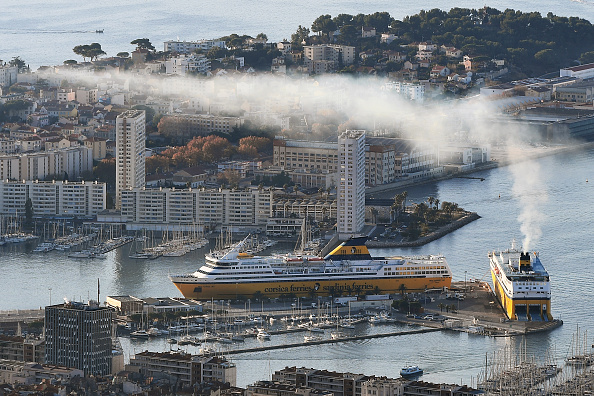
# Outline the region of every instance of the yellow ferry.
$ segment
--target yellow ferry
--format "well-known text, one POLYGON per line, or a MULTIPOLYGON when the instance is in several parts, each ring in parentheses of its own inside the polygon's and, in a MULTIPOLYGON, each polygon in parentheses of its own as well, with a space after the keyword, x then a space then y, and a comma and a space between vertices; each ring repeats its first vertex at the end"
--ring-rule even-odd
POLYGON ((550 302, 551 296, 549 274, 541 263, 537 253, 522 252, 515 247, 515 242, 512 242, 512 248, 504 251, 489 253, 491 274, 493 282, 493 290, 504 310, 508 319, 523 321, 552 321, 550 302))
POLYGON ((413 257, 372 257, 365 245, 367 237, 356 237, 342 243, 324 258, 308 255, 281 255, 261 257, 243 251, 247 238, 226 250, 213 252, 205 255, 205 263, 195 273, 180 275, 169 275, 170 279, 185 297, 199 300, 220 299, 235 299, 241 296, 250 298, 256 294, 271 298, 286 296, 326 296, 367 294, 366 292, 386 294, 450 287, 452 274, 445 258, 440 255, 433 255, 413 257))

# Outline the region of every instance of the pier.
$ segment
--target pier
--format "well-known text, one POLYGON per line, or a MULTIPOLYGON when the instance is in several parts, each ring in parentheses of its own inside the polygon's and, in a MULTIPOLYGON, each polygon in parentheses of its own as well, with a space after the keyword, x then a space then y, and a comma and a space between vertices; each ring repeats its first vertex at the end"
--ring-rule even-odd
MULTIPOLYGON (((427 333, 440 331, 443 329, 437 328, 427 328, 425 329, 421 329, 408 331, 404 331, 357 336, 337 338, 338 339, 329 339, 307 342, 303 342, 287 344, 265 346, 250 348, 229 350, 224 352, 226 355, 274 350, 292 348, 315 345, 329 344, 368 339, 391 337, 415 334, 427 333)), ((276 334, 280 332, 270 332, 270 334, 276 334)))

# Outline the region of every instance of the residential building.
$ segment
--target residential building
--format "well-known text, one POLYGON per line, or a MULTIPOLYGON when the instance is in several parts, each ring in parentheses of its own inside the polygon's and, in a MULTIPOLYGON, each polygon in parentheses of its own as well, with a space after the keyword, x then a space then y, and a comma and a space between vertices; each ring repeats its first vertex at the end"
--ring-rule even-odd
POLYGON ((410 100, 422 103, 424 101, 425 89, 424 84, 418 83, 412 83, 396 81, 387 83, 384 86, 386 90, 394 92, 407 99, 410 100))
POLYGON ((68 368, 63 366, 59 366, 47 364, 41 364, 29 361, 20 361, 0 359, 0 383, 11 384, 38 385, 45 381, 54 381, 58 380, 66 382, 75 377, 84 377, 84 371, 76 368, 68 368))
POLYGON ((107 307, 101 307, 95 302, 90 302, 86 304, 78 302, 67 302, 63 304, 49 306, 45 308, 45 364, 53 364, 83 370, 85 375, 111 375, 112 361, 112 309, 107 307))
POLYGON ((389 44, 397 38, 399 37, 394 34, 390 33, 382 33, 381 35, 380 42, 384 43, 389 44))
POLYGON ((217 356, 208 357, 206 356, 195 356, 184 353, 164 352, 162 353, 145 351, 137 354, 130 359, 130 365, 125 367, 131 371, 137 371, 147 377, 152 377, 156 375, 169 375, 175 378, 179 383, 180 387, 188 387, 205 382, 212 382, 216 381, 224 383, 228 383, 232 386, 236 386, 236 366, 223 357, 217 356))
POLYGON ((285 139, 275 139, 273 143, 273 165, 285 169, 315 169, 321 172, 325 171, 330 172, 338 172, 339 168, 338 163, 338 147, 337 143, 314 142, 285 139))
POLYGON ((161 119, 159 131, 161 134, 164 130, 168 135, 182 140, 191 138, 195 136, 205 136, 215 132, 224 133, 231 133, 236 128, 242 126, 244 122, 244 118, 218 116, 210 114, 181 114, 177 115, 167 116, 161 119))
POLYGON ((82 104, 89 104, 96 103, 98 99, 98 89, 90 89, 86 88, 82 87, 84 88, 78 88, 76 91, 76 101, 77 101, 82 104))
POLYGON ((0 154, 13 154, 19 151, 21 146, 17 146, 17 142, 15 139, 5 138, 0 138, 0 154))
POLYGON ((45 356, 45 342, 43 339, 31 337, 0 335, 0 359, 14 361, 43 363, 45 356))
POLYGON ((355 47, 350 46, 327 44, 304 46, 304 61, 309 73, 316 71, 316 64, 318 64, 319 68, 324 70, 333 71, 349 65, 353 64, 355 59, 355 47))
POLYGON ((340 181, 337 187, 337 233, 342 236, 347 236, 359 233, 362 229, 364 225, 365 211, 365 131, 361 130, 347 130, 339 135, 338 140, 338 158, 340 169, 340 181))
POLYGON ((376 30, 374 27, 366 26, 362 26, 361 31, 361 36, 362 38, 366 38, 375 37, 376 35, 376 30))
POLYGON ((449 68, 445 66, 437 65, 435 65, 432 69, 430 73, 430 76, 434 78, 440 77, 444 77, 448 76, 451 72, 449 68))
POLYGON ((0 65, 0 88, 8 87, 13 84, 17 82, 18 67, 8 65, 4 65, 0 65))
POLYGON ((209 40, 187 41, 177 41, 172 40, 164 42, 164 51, 169 52, 174 52, 184 54, 190 54, 197 50, 207 51, 214 47, 226 48, 225 42, 222 40, 209 40))
POLYGON ((329 391, 321 391, 303 386, 297 386, 290 384, 282 383, 274 381, 259 381, 254 384, 247 386, 246 396, 333 396, 333 393, 329 391))
POLYGON ((45 181, 12 181, 2 180, 0 184, 0 214, 24 215, 27 199, 31 199, 35 216, 74 216, 85 217, 94 216, 106 209, 106 183, 91 182, 45 181))
POLYGON ((252 229, 257 228, 264 229, 267 221, 272 215, 273 192, 267 189, 259 189, 255 187, 243 190, 223 189, 187 189, 165 188, 153 189, 135 188, 122 191, 121 206, 122 216, 130 222, 155 229, 159 226, 187 226, 191 227, 195 225, 211 227, 219 226, 235 228, 252 229))
POLYGON ((193 54, 191 55, 181 55, 168 59, 165 63, 165 74, 173 74, 183 76, 187 74, 202 74, 206 75, 210 70, 210 60, 204 55, 193 54))
POLYGON ((292 48, 292 43, 287 41, 277 42, 277 50, 279 50, 283 56, 285 56, 291 52, 292 48))
MULTIPOLYGON (((293 196, 289 194, 278 195, 274 200, 273 209, 273 214, 275 218, 290 218, 294 216, 301 219, 307 215, 307 217, 315 220, 320 221, 330 218, 335 219, 337 216, 337 203, 336 199, 330 198, 318 198, 309 195, 303 196, 293 196)), ((279 225, 288 224, 285 222, 277 222, 279 225)))
POLYGON ((117 116, 116 121, 116 209, 121 208, 121 194, 123 190, 143 187, 145 183, 145 146, 146 142, 145 129, 146 125, 145 120, 145 112, 140 110, 129 110, 117 116))
POLYGON ((437 50, 437 45, 432 43, 433 42, 420 42, 418 45, 418 51, 425 51, 432 52, 437 50))
POLYGON ((62 179, 77 180, 81 176, 83 172, 91 171, 93 163, 91 150, 82 146, 78 146, 44 152, 29 153, 10 155, 0 155, 0 180, 44 180, 49 177, 62 179))
POLYGON ((335 396, 361 396, 361 386, 369 377, 362 374, 342 373, 324 370, 318 370, 310 368, 285 367, 284 369, 275 372, 272 376, 272 381, 276 381, 293 385, 299 387, 306 387, 315 389, 319 391, 330 392, 335 396))
POLYGON ((394 379, 382 377, 372 377, 361 384, 361 396, 400 396, 404 395, 404 386, 408 381, 407 379, 403 378, 394 379))
POLYGON ((253 175, 256 170, 262 168, 262 161, 225 161, 217 164, 218 172, 223 172, 226 170, 230 170, 238 173, 241 178, 245 178, 248 176, 253 175))
POLYGON ((107 140, 103 138, 97 137, 88 137, 84 142, 84 146, 92 150, 92 156, 93 160, 100 160, 105 158, 107 154, 107 140))

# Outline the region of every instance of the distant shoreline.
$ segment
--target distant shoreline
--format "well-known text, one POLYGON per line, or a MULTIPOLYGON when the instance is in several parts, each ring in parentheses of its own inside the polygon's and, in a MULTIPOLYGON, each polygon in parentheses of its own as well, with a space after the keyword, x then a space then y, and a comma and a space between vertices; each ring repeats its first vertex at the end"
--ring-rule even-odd
POLYGON ((469 170, 449 174, 442 176, 429 178, 422 180, 409 180, 399 181, 388 184, 371 187, 366 189, 366 196, 373 197, 374 194, 400 190, 408 187, 421 185, 454 178, 486 170, 507 166, 526 161, 578 150, 594 147, 594 142, 583 142, 583 143, 567 145, 551 148, 541 151, 534 151, 530 152, 522 151, 523 156, 521 160, 513 161, 507 158, 501 160, 491 161, 477 166, 469 170))

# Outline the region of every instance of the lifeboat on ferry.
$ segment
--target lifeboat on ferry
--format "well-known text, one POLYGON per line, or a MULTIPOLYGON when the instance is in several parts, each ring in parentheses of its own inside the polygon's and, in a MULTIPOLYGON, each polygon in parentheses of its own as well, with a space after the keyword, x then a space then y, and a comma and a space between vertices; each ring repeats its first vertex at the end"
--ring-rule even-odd
POLYGON ((289 262, 300 262, 304 260, 301 258, 287 258, 286 261, 289 262))
POLYGON ((240 258, 253 258, 254 256, 252 254, 244 252, 239 252, 241 253, 238 253, 237 257, 240 258))
POLYGON ((307 259, 309 260, 307 261, 311 261, 315 262, 319 261, 323 261, 323 258, 319 257, 312 257, 307 259))

